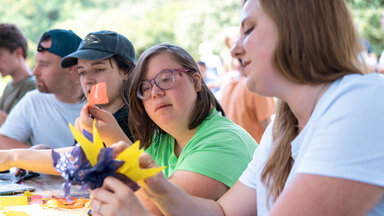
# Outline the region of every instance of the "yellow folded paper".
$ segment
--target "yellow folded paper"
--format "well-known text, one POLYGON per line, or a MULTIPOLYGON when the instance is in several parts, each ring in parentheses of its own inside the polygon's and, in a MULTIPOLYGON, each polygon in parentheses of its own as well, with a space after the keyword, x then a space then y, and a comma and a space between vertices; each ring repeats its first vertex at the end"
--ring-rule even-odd
POLYGON ((95 122, 94 120, 93 129, 93 138, 94 142, 89 141, 86 137, 84 137, 82 133, 76 129, 75 129, 73 125, 69 123, 69 126, 72 133, 74 137, 80 145, 84 152, 91 165, 94 166, 97 162, 97 156, 99 152, 104 146, 100 138, 96 128, 95 126, 95 122))
MULTIPOLYGON (((145 151, 139 149, 141 142, 137 141, 127 148, 118 155, 116 159, 119 160, 124 161, 124 164, 116 171, 126 176, 135 182, 140 181, 141 184, 143 184, 142 180, 143 180, 152 176, 166 168, 165 166, 161 167, 145 169, 141 169, 139 166, 139 156, 145 151)), ((100 151, 104 146, 95 125, 95 119, 93 122, 93 143, 83 136, 81 132, 76 129, 69 123, 70 129, 74 137, 80 145, 84 152, 91 165, 95 166, 97 162, 97 157, 100 151)))
POLYGON ((31 216, 25 212, 21 211, 17 211, 9 210, 11 211, 7 211, 3 213, 5 216, 31 216))
POLYGON ((28 205, 28 201, 26 196, 0 196, 0 210, 2 210, 6 207, 9 206, 13 206, 28 205))
POLYGON ((140 144, 138 140, 136 142, 126 149, 120 153, 116 159, 119 160, 125 161, 125 163, 116 171, 118 172, 125 175, 135 182, 143 180, 152 176, 166 168, 165 166, 161 167, 146 169, 141 169, 139 166, 139 159, 140 155, 145 151, 139 149, 140 144))

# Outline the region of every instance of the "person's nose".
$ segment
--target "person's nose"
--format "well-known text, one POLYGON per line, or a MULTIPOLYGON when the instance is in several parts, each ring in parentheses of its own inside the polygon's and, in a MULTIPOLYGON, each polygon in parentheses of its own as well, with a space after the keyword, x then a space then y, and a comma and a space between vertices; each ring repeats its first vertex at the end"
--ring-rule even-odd
POLYGON ((151 95, 153 98, 157 98, 163 96, 164 96, 165 90, 163 90, 160 88, 153 82, 151 93, 151 95))
POLYGON ((85 83, 89 85, 89 84, 93 85, 97 83, 96 79, 89 73, 85 73, 87 74, 83 75, 83 80, 84 78, 85 83))
POLYGON ((238 38, 236 42, 232 48, 231 50, 231 54, 233 58, 237 58, 241 60, 241 56, 242 57, 244 53, 244 49, 242 43, 242 39, 240 38, 242 37, 238 38))
POLYGON ((40 74, 40 70, 38 66, 35 66, 32 72, 32 74, 36 77, 38 77, 40 74))

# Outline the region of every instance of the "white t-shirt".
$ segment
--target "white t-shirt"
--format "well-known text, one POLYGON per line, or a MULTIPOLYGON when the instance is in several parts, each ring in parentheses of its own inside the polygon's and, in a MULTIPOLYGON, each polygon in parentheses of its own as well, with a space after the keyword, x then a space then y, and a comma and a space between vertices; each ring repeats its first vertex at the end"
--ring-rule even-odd
POLYGON ((63 103, 56 99, 53 94, 42 93, 37 90, 34 90, 27 93, 12 110, 8 116, 4 124, 0 128, 0 134, 7 136, 25 143, 30 139, 32 145, 41 144, 45 144, 53 148, 57 148, 71 146, 74 144, 74 138, 72 135, 68 126, 68 122, 74 125, 74 122, 79 115, 85 101, 77 104, 69 104, 63 103))
MULTIPOLYGON (((384 76, 379 74, 370 74, 366 75, 348 75, 334 82, 322 96, 308 122, 302 131, 292 142, 292 155, 294 163, 286 184, 290 183, 296 173, 312 174, 347 179, 384 187, 384 98, 384 76)), ((257 203, 258 215, 267 215, 269 211, 266 204, 267 191, 260 179, 261 173, 273 145, 272 134, 272 122, 266 130, 259 146, 256 150, 252 161, 239 179, 243 184, 257 190, 257 203)), ((384 195, 382 198, 369 215, 384 215, 384 195)))

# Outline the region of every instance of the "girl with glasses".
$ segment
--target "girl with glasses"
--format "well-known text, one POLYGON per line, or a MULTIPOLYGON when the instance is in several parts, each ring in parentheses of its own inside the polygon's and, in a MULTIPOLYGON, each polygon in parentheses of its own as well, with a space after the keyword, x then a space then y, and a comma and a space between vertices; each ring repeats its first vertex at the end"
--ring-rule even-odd
MULTIPOLYGON (((171 182, 180 187, 189 194, 213 200, 217 199, 231 187, 246 167, 251 158, 256 147, 256 143, 247 132, 223 116, 223 112, 221 107, 202 79, 194 59, 183 49, 177 46, 166 44, 161 44, 151 48, 144 52, 138 61, 136 67, 131 76, 131 89, 128 84, 124 88, 125 92, 124 96, 128 100, 130 108, 129 121, 134 139, 140 140, 141 144, 160 166, 167 166, 163 173, 171 182)), ((128 206, 133 207, 126 203, 129 190, 125 185, 113 178, 109 178, 104 181, 103 187, 95 190, 92 195, 91 209, 96 209, 98 215, 115 215, 119 212, 125 214, 128 206)), ((148 199, 144 188, 136 192, 141 202, 151 214, 156 215, 164 214, 148 199)), ((130 144, 122 142, 114 146, 117 153, 130 144)))
MULTIPOLYGON (((146 191, 149 198, 167 215, 320 215, 384 215, 384 135, 383 131, 384 113, 384 76, 375 73, 365 74, 366 69, 359 59, 360 43, 345 0, 244 0, 240 36, 232 51, 232 55, 241 60, 244 73, 247 77, 247 88, 264 96, 273 96, 279 98, 276 117, 266 130, 261 140, 260 147, 256 149, 253 160, 234 186, 225 193, 217 202, 190 196, 171 183, 160 173, 146 180, 146 191)), ((126 192, 127 212, 135 215, 140 207, 135 196, 131 193, 126 192)), ((146 168, 156 166, 148 155, 141 159, 141 166, 146 168)))

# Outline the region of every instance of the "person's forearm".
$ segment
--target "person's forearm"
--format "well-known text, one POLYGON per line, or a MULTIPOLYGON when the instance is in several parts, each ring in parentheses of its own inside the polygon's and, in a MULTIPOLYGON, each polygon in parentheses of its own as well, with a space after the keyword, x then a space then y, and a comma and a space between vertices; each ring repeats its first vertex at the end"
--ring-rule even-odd
POLYGON ((144 189, 139 189, 135 194, 140 201, 141 203, 152 216, 160 216, 164 214, 160 211, 160 210, 151 199, 147 196, 143 190, 144 189))
POLYGON ((107 147, 109 147, 114 144, 119 142, 122 141, 126 142, 129 146, 132 145, 132 141, 127 137, 121 128, 118 129, 111 137, 111 134, 110 134, 107 136, 102 137, 103 140, 107 147))
POLYGON ((28 148, 31 146, 29 146, 24 143, 14 139, 8 137, 0 134, 0 150, 12 149, 21 148, 28 148))
MULTIPOLYGON (((41 150, 21 149, 16 149, 11 151, 13 151, 13 157, 14 155, 12 166, 36 172, 44 173, 48 174, 59 175, 59 173, 54 169, 52 161, 51 150, 41 150)), ((68 148, 55 149, 55 151, 60 153, 68 151, 71 151, 73 147, 66 147, 68 148)))
POLYGON ((180 188, 169 182, 165 186, 165 191, 162 195, 151 196, 151 200, 156 204, 164 215, 185 215, 183 216, 194 215, 202 216, 206 215, 209 216, 213 216, 217 215, 220 216, 224 215, 224 214, 220 206, 215 201, 192 196, 188 194, 180 188))
POLYGON ((3 111, 0 110, 0 126, 4 123, 8 115, 8 114, 3 111))

